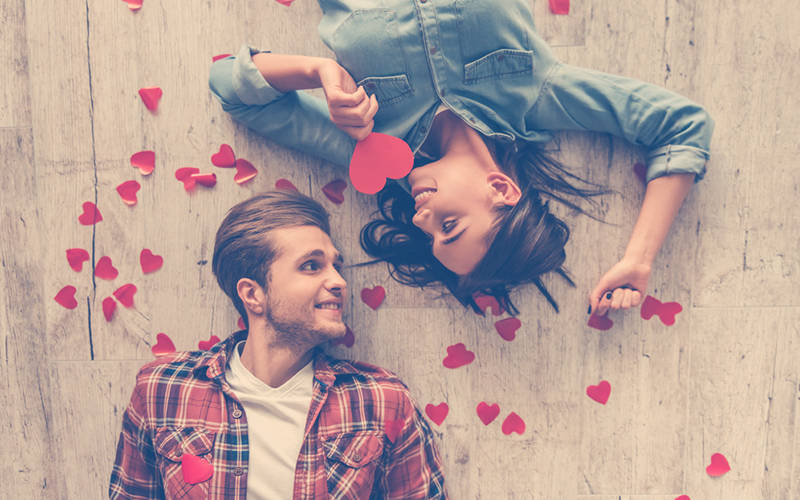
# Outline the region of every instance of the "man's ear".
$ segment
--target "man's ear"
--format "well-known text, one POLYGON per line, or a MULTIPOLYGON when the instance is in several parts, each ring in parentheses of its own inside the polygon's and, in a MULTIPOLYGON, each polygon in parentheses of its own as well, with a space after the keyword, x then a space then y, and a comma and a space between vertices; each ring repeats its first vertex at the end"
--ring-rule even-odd
POLYGON ((266 296, 264 291, 260 285, 253 280, 246 278, 241 278, 237 284, 237 292, 244 305, 246 310, 253 313, 255 315, 260 315, 264 313, 265 309, 265 302, 266 296))
POLYGON ((495 204, 500 204, 513 206, 517 204, 521 197, 521 191, 517 184, 508 176, 500 172, 492 172, 487 177, 487 184, 490 189, 490 193, 492 200, 495 204))

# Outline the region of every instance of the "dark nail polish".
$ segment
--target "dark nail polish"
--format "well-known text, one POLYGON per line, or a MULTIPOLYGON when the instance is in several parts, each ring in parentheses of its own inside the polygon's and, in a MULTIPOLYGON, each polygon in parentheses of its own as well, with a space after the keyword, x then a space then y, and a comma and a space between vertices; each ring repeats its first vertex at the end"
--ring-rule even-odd
POLYGON ((607 292, 606 297, 607 300, 611 300, 612 298, 612 294, 611 292, 607 292))
POLYGON ((587 312, 587 314, 591 314, 592 310, 592 308, 590 304, 587 312))

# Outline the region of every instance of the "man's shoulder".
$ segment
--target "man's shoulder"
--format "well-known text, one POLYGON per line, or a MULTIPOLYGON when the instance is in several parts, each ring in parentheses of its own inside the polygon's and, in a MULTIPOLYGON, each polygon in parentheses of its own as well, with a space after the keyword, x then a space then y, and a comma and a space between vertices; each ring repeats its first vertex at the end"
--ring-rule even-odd
POLYGON ((196 370, 209 354, 207 351, 177 351, 172 353, 159 356, 154 360, 147 363, 140 368, 137 377, 137 385, 144 383, 149 384, 155 382, 168 382, 171 384, 179 384, 183 381, 188 381, 197 377, 196 370))
POLYGON ((326 362, 335 375, 337 382, 344 383, 357 383, 386 388, 390 388, 398 391, 407 393, 409 389, 398 375, 387 369, 368 363, 360 361, 340 359, 325 355, 326 362))

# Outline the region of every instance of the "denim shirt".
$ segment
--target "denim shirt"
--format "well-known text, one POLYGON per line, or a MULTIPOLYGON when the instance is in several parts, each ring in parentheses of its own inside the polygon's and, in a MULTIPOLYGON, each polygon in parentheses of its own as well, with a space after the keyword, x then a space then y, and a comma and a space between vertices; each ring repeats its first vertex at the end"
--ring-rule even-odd
MULTIPOLYGON (((424 142, 440 102, 482 134, 505 144, 517 140, 547 142, 555 130, 583 130, 610 133, 647 148, 647 181, 672 173, 695 173, 697 181, 704 175, 713 128, 713 118, 700 106, 672 92, 640 81, 571 66, 559 62, 535 29, 528 0, 385 0, 378 9, 374 0, 319 0, 324 16, 318 28, 323 41, 334 51, 338 63, 380 104, 372 130, 404 139, 415 153, 424 142)), ((357 142, 331 123, 326 102, 301 91, 281 93, 269 85, 250 59, 258 50, 245 45, 237 55, 214 62, 210 75, 210 89, 232 117, 274 141, 314 154, 346 167, 349 163, 357 142)))

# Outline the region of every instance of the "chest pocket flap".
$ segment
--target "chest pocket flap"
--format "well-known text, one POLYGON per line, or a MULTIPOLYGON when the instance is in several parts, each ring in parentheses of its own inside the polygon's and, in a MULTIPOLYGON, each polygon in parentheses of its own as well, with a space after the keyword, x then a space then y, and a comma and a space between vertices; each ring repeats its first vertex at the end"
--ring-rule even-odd
POLYGON ((157 429, 154 441, 154 445, 158 454, 173 462, 180 462, 182 455, 186 453, 200 457, 210 452, 213 448, 215 438, 215 434, 208 431, 202 428, 190 428, 165 427, 157 429))
POLYGON ((357 432, 345 433, 334 436, 323 441, 323 445, 326 456, 328 460, 338 462, 353 468, 360 468, 372 462, 381 455, 383 448, 383 444, 380 431, 359 431, 357 432))

